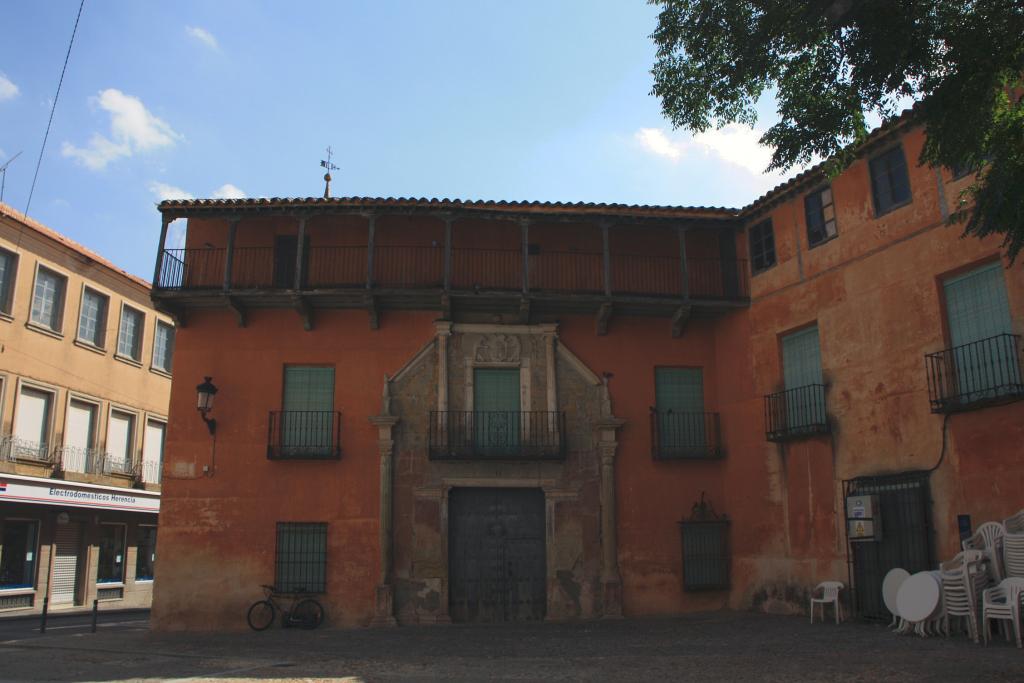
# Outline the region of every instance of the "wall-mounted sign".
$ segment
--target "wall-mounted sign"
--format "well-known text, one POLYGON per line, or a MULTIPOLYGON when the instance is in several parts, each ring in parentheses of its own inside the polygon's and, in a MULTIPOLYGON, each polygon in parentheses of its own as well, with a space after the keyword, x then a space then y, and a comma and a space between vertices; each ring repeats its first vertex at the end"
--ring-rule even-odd
POLYGON ((852 542, 877 541, 881 540, 881 521, 879 513, 878 500, 877 496, 871 495, 857 495, 847 497, 846 502, 848 533, 848 538, 852 542))
POLYGON ((158 513, 160 504, 159 494, 134 490, 92 485, 66 481, 40 480, 19 476, 5 475, 0 477, 0 502, 13 502, 48 505, 58 504, 63 506, 85 508, 158 513))

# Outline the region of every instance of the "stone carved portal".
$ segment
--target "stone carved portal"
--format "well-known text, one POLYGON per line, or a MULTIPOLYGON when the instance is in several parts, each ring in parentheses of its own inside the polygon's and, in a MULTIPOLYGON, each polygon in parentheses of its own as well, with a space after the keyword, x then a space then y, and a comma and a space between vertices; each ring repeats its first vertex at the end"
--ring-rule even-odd
POLYGON ((513 563, 542 556, 544 595, 518 610, 504 610, 504 619, 542 615, 548 619, 586 618, 620 614, 619 591, 607 589, 618 581, 617 556, 614 545, 614 504, 603 504, 615 482, 602 480, 613 475, 609 455, 614 452, 615 419, 608 414, 605 389, 597 375, 558 342, 555 325, 517 326, 455 324, 439 321, 436 338, 393 377, 390 384, 390 408, 399 422, 394 431, 394 480, 391 493, 393 565, 388 573, 393 591, 395 615, 400 623, 434 623, 451 621, 449 582, 452 570, 449 549, 460 527, 451 523, 448 500, 454 490, 515 488, 536 490, 543 495, 543 554, 531 549, 530 558, 510 558, 513 563), (473 405, 465 375, 476 366, 515 365, 529 378, 523 380, 524 403, 565 413, 565 460, 549 461, 470 457, 460 461, 429 458, 430 435, 438 428, 438 412, 473 405))
POLYGON ((476 346, 473 360, 479 363, 519 363, 521 355, 521 343, 516 336, 504 334, 489 334, 481 337, 476 346))

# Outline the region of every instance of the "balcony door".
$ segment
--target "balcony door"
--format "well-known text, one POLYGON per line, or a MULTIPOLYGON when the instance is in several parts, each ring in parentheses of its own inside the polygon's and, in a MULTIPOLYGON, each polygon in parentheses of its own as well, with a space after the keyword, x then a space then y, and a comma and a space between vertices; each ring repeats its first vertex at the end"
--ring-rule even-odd
POLYGON ((957 382, 957 394, 961 401, 968 402, 997 396, 1021 384, 1020 370, 1013 339, 1007 336, 1013 332, 1001 262, 997 262, 944 281, 947 321, 957 382))
POLYGON ((475 368, 474 373, 474 431, 476 448, 483 454, 492 455, 513 454, 518 451, 520 440, 521 417, 520 388, 520 368, 475 368))
POLYGON ((685 452, 705 449, 707 444, 704 416, 704 404, 702 374, 701 368, 657 368, 655 372, 656 408, 658 415, 658 428, 659 446, 661 450, 671 452, 685 452))
POLYGON ((287 366, 285 370, 283 400, 281 420, 281 447, 283 455, 313 455, 329 453, 334 443, 333 434, 334 424, 333 420, 334 402, 335 371, 334 367, 312 366, 287 366))
POLYGON ((13 432, 15 438, 12 450, 15 457, 37 460, 45 460, 49 450, 48 435, 52 406, 53 394, 28 387, 22 387, 19 393, 13 432))
POLYGON ((92 472, 96 464, 90 456, 95 440, 97 409, 96 405, 86 402, 72 399, 69 404, 64 438, 65 442, 65 448, 61 463, 64 470, 83 473, 92 472))
POLYGON ((787 428, 793 430, 820 424, 824 421, 824 397, 819 388, 823 383, 818 327, 814 326, 782 337, 783 374, 786 393, 785 407, 787 428))
MULTIPOLYGON (((297 236, 285 236, 276 236, 273 261, 273 284, 275 288, 286 289, 293 289, 295 285, 298 240, 297 236)), ((308 274, 309 254, 309 236, 304 239, 303 262, 303 268, 304 274, 308 274)))

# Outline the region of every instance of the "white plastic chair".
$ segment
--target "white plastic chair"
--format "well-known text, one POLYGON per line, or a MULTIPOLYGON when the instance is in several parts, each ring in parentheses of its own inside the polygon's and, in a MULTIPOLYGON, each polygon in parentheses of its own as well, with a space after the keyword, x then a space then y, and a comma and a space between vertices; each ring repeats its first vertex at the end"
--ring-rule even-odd
MULTIPOLYGON (((991 638, 991 619, 1008 620, 1012 622, 1017 648, 1022 648, 1021 619, 1021 600, 1024 595, 1024 578, 1006 578, 998 586, 987 589, 983 592, 983 629, 984 641, 986 645, 991 638)), ((1005 636, 1009 639, 1009 628, 1005 636)))
POLYGON ((942 591, 942 629, 947 637, 950 635, 950 619, 960 617, 966 619, 968 635, 975 642, 979 641, 979 621, 982 591, 988 584, 988 575, 985 569, 984 551, 979 550, 964 550, 956 555, 953 559, 940 564, 942 591))
POLYGON ((1011 532, 1007 526, 1008 531, 1003 538, 1003 564, 1006 577, 1024 577, 1024 532, 1011 532))
POLYGON ((1024 508, 1003 521, 1006 532, 1015 534, 1024 533, 1024 508))
POLYGON ((984 552, 994 578, 997 582, 1006 577, 1003 566, 1004 537, 1007 532, 1002 522, 987 522, 980 525, 972 536, 962 542, 962 550, 979 550, 984 552))
POLYGON ((813 624, 815 604, 821 604, 821 621, 824 621, 825 615, 825 605, 830 603, 834 605, 835 619, 837 625, 842 620, 842 608, 839 599, 839 592, 845 588, 843 582, 833 581, 826 581, 817 585, 812 593, 810 602, 811 622, 813 624), (822 597, 817 598, 813 596, 821 591, 822 597))

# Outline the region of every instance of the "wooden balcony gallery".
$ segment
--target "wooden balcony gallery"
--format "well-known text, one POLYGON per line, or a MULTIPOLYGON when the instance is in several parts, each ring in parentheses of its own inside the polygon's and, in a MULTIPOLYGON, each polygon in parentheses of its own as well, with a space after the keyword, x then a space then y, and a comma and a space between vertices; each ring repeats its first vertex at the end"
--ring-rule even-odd
POLYGON ((617 205, 471 202, 419 199, 257 199, 162 203, 163 229, 154 278, 154 297, 162 308, 183 322, 186 308, 226 306, 234 310, 242 326, 249 308, 293 306, 307 329, 313 329, 317 309, 366 308, 371 327, 377 327, 379 311, 390 309, 438 310, 447 319, 501 316, 502 322, 527 323, 566 314, 593 314, 599 335, 606 331, 609 319, 615 314, 660 316, 670 320, 672 334, 680 336, 690 315, 714 315, 750 303, 747 262, 737 257, 737 236, 740 226, 734 211, 714 208, 641 207, 617 205), (179 217, 190 220, 185 243, 168 244, 169 225, 179 217))

